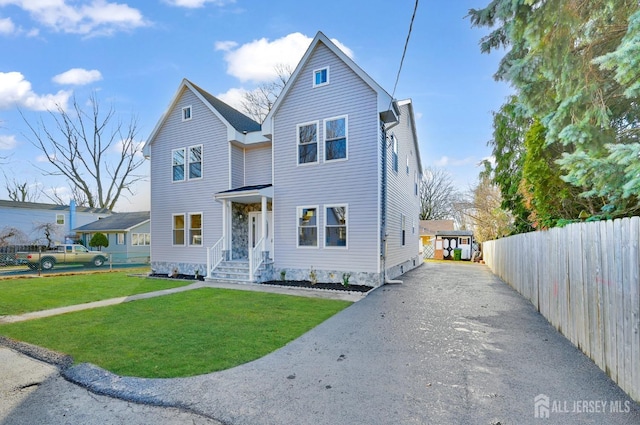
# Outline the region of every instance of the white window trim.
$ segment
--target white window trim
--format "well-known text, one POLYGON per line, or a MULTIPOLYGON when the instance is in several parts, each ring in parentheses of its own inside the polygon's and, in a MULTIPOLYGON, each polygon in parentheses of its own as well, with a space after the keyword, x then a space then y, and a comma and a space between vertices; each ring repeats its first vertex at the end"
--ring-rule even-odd
POLYGON ((116 245, 126 245, 126 236, 124 232, 116 232, 115 237, 116 241, 116 245), (122 243, 120 243, 120 235, 122 235, 122 243))
POLYGON ((203 162, 204 155, 204 151, 203 144, 199 144, 195 145, 187 147, 187 155, 185 159, 186 164, 185 167, 185 178, 188 180, 202 180, 204 173, 204 160, 203 162), (189 167, 190 169, 190 163, 191 149, 196 147, 200 147, 200 166, 201 164, 200 171, 200 177, 196 177, 192 178, 189 176, 190 172, 189 167))
POLYGON ((309 205, 305 206, 296 206, 296 218, 295 216, 296 223, 296 230, 295 234, 296 242, 296 248, 301 249, 319 249, 320 247, 319 238, 320 240, 320 223, 321 223, 319 215, 320 213, 320 209, 319 205, 309 205), (314 246, 299 245, 299 231, 300 227, 299 223, 299 219, 302 209, 315 209, 317 215, 316 220, 316 245, 314 246))
POLYGON ((181 117, 183 122, 192 120, 193 116, 193 110, 192 105, 188 105, 182 108, 182 113, 181 117), (188 110, 189 110, 189 117, 187 118, 185 118, 185 111, 188 110))
POLYGON ((348 249, 349 241, 349 205, 345 203, 341 204, 327 204, 323 206, 324 210, 324 224, 323 231, 324 229, 323 246, 324 248, 332 250, 335 249, 340 250, 344 250, 348 249), (327 215, 326 210, 333 207, 345 207, 346 235, 346 242, 345 246, 334 246, 326 244, 326 230, 328 225, 327 222, 327 215))
POLYGON ((320 124, 319 120, 304 123, 296 124, 296 162, 297 166, 308 166, 318 164, 320 160, 322 152, 320 148, 320 137, 319 133, 320 129, 319 124, 320 124), (300 127, 309 125, 316 125, 316 161, 310 162, 300 163, 300 159, 299 148, 301 146, 300 141, 300 127))
POLYGON ((185 147, 173 149, 172 148, 170 162, 171 160, 171 179, 172 183, 178 183, 186 181, 188 171, 187 166, 187 152, 186 148, 185 147), (174 153, 178 151, 182 151, 184 160, 183 165, 184 168, 183 173, 183 179, 181 180, 174 180, 173 168, 174 166, 174 153))
POLYGON ((400 222, 401 231, 400 238, 401 246, 406 246, 406 241, 407 237, 406 230, 406 216, 405 214, 401 214, 401 224, 400 222))
POLYGON ((313 70, 312 77, 312 82, 313 88, 325 86, 329 84, 330 82, 330 68, 331 67, 328 66, 319 68, 313 70), (316 75, 319 71, 320 72, 324 70, 326 70, 327 79, 325 83, 316 84, 316 75))
POLYGON ((149 232, 143 233, 131 233, 131 245, 134 246, 150 246, 150 234, 149 232), (149 244, 145 243, 147 239, 146 236, 149 235, 149 244), (139 243, 141 238, 143 239, 143 243, 139 243), (136 239, 138 243, 133 243, 134 239, 136 239))
POLYGON ((65 214, 56 214, 56 216, 55 221, 56 225, 65 225, 66 221, 66 219, 65 214), (61 223, 58 222, 60 217, 61 219, 62 217, 61 223))
POLYGON ((348 160, 349 142, 348 115, 342 115, 338 116, 327 118, 323 120, 323 158, 324 162, 335 162, 344 161, 348 160), (327 133, 326 128, 327 122, 336 120, 344 118, 345 122, 345 157, 343 158, 332 159, 330 160, 326 159, 326 145, 327 139, 326 137, 327 133))
POLYGON ((204 247, 204 216, 203 212, 191 212, 187 214, 186 231, 185 237, 186 241, 190 247, 204 247), (200 244, 192 244, 191 233, 192 228, 190 227, 191 221, 191 217, 195 215, 200 215, 200 222, 201 226, 200 229, 201 234, 200 235, 200 240, 201 240, 200 244))
POLYGON ((171 222, 172 229, 172 246, 185 246, 186 240, 188 235, 187 234, 187 230, 188 232, 187 226, 188 224, 186 220, 187 220, 186 214, 182 213, 178 213, 180 214, 172 214, 172 224, 171 222), (179 216, 183 217, 184 228, 183 229, 184 234, 183 237, 183 243, 181 244, 175 244, 174 241, 175 243, 174 231, 177 230, 174 226, 175 224, 175 217, 176 217, 179 216))
POLYGON ((392 169, 397 175, 399 167, 398 161, 399 163, 399 153, 398 155, 399 145, 396 137, 393 133, 391 136, 392 148, 392 169))
POLYGON ((406 156, 406 174, 409 175, 410 173, 410 158, 408 154, 406 156))

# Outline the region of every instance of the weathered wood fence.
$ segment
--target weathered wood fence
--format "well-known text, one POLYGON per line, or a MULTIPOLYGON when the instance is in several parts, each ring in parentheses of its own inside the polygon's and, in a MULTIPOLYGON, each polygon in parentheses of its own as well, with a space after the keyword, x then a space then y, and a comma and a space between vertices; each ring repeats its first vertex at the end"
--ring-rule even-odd
POLYGON ((543 316, 602 369, 632 398, 640 402, 640 216, 609 221, 572 224, 566 227, 517 235, 483 243, 483 258, 494 273, 531 301, 543 316))

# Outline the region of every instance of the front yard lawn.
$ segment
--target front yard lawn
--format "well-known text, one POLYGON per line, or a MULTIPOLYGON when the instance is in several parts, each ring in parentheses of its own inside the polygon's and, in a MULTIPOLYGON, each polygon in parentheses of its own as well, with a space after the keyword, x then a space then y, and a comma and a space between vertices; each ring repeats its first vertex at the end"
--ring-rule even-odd
POLYGON ((13 315, 113 298, 148 292, 186 285, 194 282, 182 280, 172 280, 150 279, 127 276, 134 271, 130 270, 125 272, 108 272, 55 276, 45 276, 38 278, 6 279, 0 280, 0 316, 7 315, 13 315))
POLYGON ((266 293, 207 288, 202 288, 180 293, 30 321, 1 325, 0 334, 73 356, 76 363, 90 362, 119 375, 160 378, 191 376, 226 369, 261 357, 283 346, 351 304, 350 302, 290 296, 266 293))

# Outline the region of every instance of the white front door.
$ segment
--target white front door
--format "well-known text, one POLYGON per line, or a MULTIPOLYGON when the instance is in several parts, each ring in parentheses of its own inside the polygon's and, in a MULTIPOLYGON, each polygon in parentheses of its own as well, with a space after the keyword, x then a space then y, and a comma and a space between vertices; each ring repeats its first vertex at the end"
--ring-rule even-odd
MULTIPOLYGON (((249 249, 254 248, 259 241, 262 235, 262 212, 249 212, 249 249)), ((272 212, 267 212, 267 221, 266 238, 265 249, 269 251, 269 256, 272 260, 274 255, 273 246, 273 223, 272 212)))

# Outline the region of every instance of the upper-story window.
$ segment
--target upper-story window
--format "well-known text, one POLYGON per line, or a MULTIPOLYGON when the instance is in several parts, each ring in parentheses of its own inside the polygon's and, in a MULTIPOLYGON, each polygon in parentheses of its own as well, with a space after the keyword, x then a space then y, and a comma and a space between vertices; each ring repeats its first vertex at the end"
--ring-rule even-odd
POLYGON ((339 117, 325 120, 325 160, 327 161, 339 159, 347 159, 347 117, 339 117))
POLYGON ((324 85, 329 84, 329 67, 328 67, 320 69, 314 70, 313 77, 313 87, 316 87, 324 85))
POLYGON ((391 136, 392 142, 392 161, 393 169, 397 174, 398 170, 398 143, 397 139, 394 134, 391 136))
POLYGON ((318 145, 317 141, 318 133, 318 122, 299 124, 297 127, 298 151, 298 164, 314 163, 318 162, 318 145))
POLYGON ((198 145, 189 147, 189 179, 197 179, 202 177, 202 155, 203 145, 198 145))
POLYGON ((407 155, 406 158, 406 172, 408 176, 410 173, 409 163, 410 159, 409 160, 409 155, 407 155))
POLYGON ((172 181, 185 181, 185 148, 180 148, 172 150, 172 181))
POLYGON ((60 225, 64 225, 65 223, 65 215, 63 214, 56 214, 56 224, 60 225))
POLYGON ((182 110, 182 121, 187 121, 192 119, 192 108, 189 104, 189 106, 183 107, 182 110))
POLYGON ((414 195, 417 196, 419 195, 419 184, 418 175, 417 171, 415 172, 414 173, 414 195))

